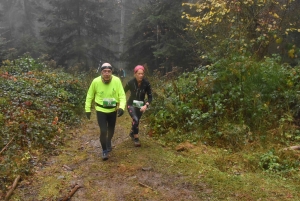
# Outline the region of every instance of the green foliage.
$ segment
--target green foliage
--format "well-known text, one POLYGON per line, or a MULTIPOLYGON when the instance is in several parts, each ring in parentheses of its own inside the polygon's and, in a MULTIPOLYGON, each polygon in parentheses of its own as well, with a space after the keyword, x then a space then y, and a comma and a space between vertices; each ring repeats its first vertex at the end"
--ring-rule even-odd
POLYGON ((269 151, 268 152, 261 155, 260 158, 259 166, 264 170, 268 172, 275 172, 273 173, 280 172, 289 172, 295 170, 299 165, 299 161, 295 160, 290 160, 282 158, 275 153, 274 149, 273 149, 269 151))
POLYGON ((200 139, 204 143, 226 147, 235 150, 240 149, 251 142, 256 141, 265 143, 269 141, 288 144, 292 140, 299 140, 299 129, 291 126, 293 121, 299 116, 299 106, 298 102, 299 98, 299 67, 292 68, 288 65, 279 63, 280 58, 275 56, 258 62, 250 58, 235 55, 228 58, 224 58, 215 63, 214 65, 197 68, 192 72, 183 74, 177 79, 165 84, 161 85, 161 91, 152 106, 152 111, 149 117, 151 121, 151 127, 154 132, 164 137, 169 142, 181 142, 187 140, 196 142, 200 139))
POLYGON ((199 1, 196 3, 184 3, 182 7, 186 8, 183 13, 183 17, 191 20, 187 29, 197 33, 199 44, 204 47, 203 56, 208 54, 210 59, 218 59, 233 52, 246 55, 250 54, 262 59, 266 56, 270 56, 275 53, 280 54, 285 61, 296 63, 297 59, 298 49, 295 45, 299 39, 299 2, 294 0, 288 1, 281 1, 277 0, 271 1, 254 1, 250 0, 242 1, 211 0, 199 1))
POLYGON ((60 71, 50 71, 46 65, 29 57, 25 57, 12 61, 5 60, 0 70, 0 123, 1 127, 0 134, 0 147, 4 147, 5 145, 9 144, 3 155, 0 168, 2 177, 8 177, 9 179, 16 174, 28 174, 30 171, 30 165, 29 161, 33 160, 33 150, 37 149, 51 152, 55 147, 63 142, 64 136, 64 131, 67 126, 77 125, 81 122, 78 116, 83 113, 83 104, 85 96, 85 91, 81 82, 81 78, 75 77, 60 71))
POLYGON ((269 152, 264 154, 260 157, 260 161, 259 163, 260 167, 268 171, 278 171, 280 168, 280 164, 278 163, 279 157, 275 155, 274 155, 273 151, 269 151, 269 152))

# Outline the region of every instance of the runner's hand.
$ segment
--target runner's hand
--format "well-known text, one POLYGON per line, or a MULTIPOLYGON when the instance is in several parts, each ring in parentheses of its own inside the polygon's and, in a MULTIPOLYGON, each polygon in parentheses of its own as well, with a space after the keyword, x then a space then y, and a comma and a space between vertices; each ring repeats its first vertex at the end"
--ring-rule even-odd
POLYGON ((124 110, 120 108, 117 110, 117 116, 119 117, 123 115, 124 114, 124 110))
POLYGON ((143 106, 142 106, 140 110, 141 112, 145 112, 147 108, 147 106, 145 105, 143 106))
POLYGON ((91 113, 91 112, 86 112, 86 116, 90 121, 91 113))

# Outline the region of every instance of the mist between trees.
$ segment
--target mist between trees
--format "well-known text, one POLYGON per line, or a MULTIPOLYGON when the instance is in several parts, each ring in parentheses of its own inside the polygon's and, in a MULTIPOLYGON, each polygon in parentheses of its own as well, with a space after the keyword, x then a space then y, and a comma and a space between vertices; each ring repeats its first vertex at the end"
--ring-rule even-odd
POLYGON ((0 60, 12 60, 29 53, 33 58, 40 58, 44 60, 54 60, 53 67, 62 67, 69 71, 86 71, 93 70, 102 62, 110 62, 117 69, 122 68, 130 70, 138 63, 147 66, 150 72, 158 72, 163 75, 175 69, 183 71, 189 71, 202 66, 213 63, 219 59, 236 53, 261 59, 272 54, 279 54, 285 62, 294 65, 298 64, 299 24, 299 2, 279 0, 275 1, 245 1, 241 2, 221 0, 193 1, 151 0, 45 0, 12 0, 8 1, 2 0, 0 4, 1 13, 0 18, 0 60))

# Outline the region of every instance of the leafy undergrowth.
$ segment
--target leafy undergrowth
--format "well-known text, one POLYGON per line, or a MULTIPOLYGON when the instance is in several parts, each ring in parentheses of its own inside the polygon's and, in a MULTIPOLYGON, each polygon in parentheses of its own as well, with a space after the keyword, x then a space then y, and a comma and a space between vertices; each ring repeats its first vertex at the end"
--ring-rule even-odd
POLYGON ((149 116, 149 119, 154 136, 164 137, 167 143, 177 143, 187 141, 196 142, 201 141, 209 145, 226 148, 235 151, 242 150, 249 142, 253 142, 261 144, 269 143, 280 144, 283 146, 289 146, 300 142, 300 130, 298 121, 300 116, 299 104, 300 74, 300 66, 296 66, 292 67, 286 64, 282 64, 279 57, 266 58, 260 61, 243 56, 236 56, 232 56, 223 58, 211 65, 198 67, 192 72, 184 72, 178 77, 171 80, 157 79, 151 82, 155 92, 155 101, 151 105, 152 111, 149 116))
MULTIPOLYGON (((241 108, 238 104, 241 98, 233 99, 235 89, 228 86, 228 90, 209 90, 211 79, 204 83, 199 79, 200 71, 189 74, 185 74, 179 80, 162 85, 152 83, 155 100, 144 116, 140 127, 142 144, 142 148, 135 148, 128 136, 131 123, 127 112, 118 121, 113 142, 115 146, 108 161, 103 162, 100 157, 101 150, 99 140, 99 130, 94 113, 91 121, 83 122, 79 128, 64 132, 63 144, 57 143, 51 152, 52 156, 46 159, 37 154, 28 155, 30 161, 34 168, 34 176, 22 175, 20 182, 10 200, 34 201, 45 200, 62 200, 77 184, 81 187, 76 192, 71 200, 182 200, 300 200, 299 186, 299 152, 295 150, 287 150, 283 148, 299 142, 299 129, 294 123, 295 111, 286 112, 285 97, 286 93, 290 94, 288 100, 295 100, 299 97, 293 93, 298 87, 297 83, 291 90, 278 91, 273 98, 279 98, 274 105, 261 98, 264 93, 260 93, 256 96, 251 95, 243 97, 250 102, 254 101, 255 105, 243 103, 241 108), (248 107, 249 113, 243 113, 244 106, 248 107), (207 96, 201 98, 202 87, 207 96), (247 120, 249 125, 244 121, 239 122, 239 118, 247 120), (223 92, 228 96, 225 103, 223 92), (186 77, 190 82, 185 86, 186 77), (252 100, 253 96, 262 100, 252 100), (253 122, 259 123, 252 127, 253 122), (198 83, 198 88, 193 86, 198 83)), ((293 74, 285 79, 298 80, 297 73, 293 74)), ((224 74, 224 83, 230 83, 224 74)), ((269 87, 270 92, 274 87, 271 83, 269 87)), ((263 72, 264 77, 271 77, 263 72)), ((0 192, 0 196, 4 197, 4 193, 0 192)), ((291 83, 286 87, 292 87, 291 83)), ((218 84, 222 87, 226 84, 218 84)))
MULTIPOLYGON (((185 72, 175 79, 156 79, 151 82, 154 89, 155 100, 151 105, 151 111, 147 114, 152 136, 166 146, 176 147, 178 143, 182 143, 188 141, 195 145, 201 142, 208 147, 213 147, 217 150, 227 150, 222 156, 214 159, 215 166, 226 176, 233 169, 238 169, 235 174, 239 177, 253 173, 263 179, 261 171, 268 176, 275 175, 286 181, 299 181, 299 174, 300 156, 299 151, 284 150, 288 147, 298 146, 300 141, 299 118, 299 66, 292 67, 286 64, 282 64, 277 56, 258 61, 253 58, 233 55, 229 57, 225 57, 211 65, 199 67, 192 72, 185 72)), ((255 180, 255 176, 251 176, 255 182, 264 183, 255 180)), ((268 194, 268 199, 272 198, 272 194, 268 194)), ((291 182, 291 186, 299 184, 291 182)), ((233 184, 226 188, 231 189, 233 184)), ((270 182, 267 177, 265 182, 270 182)), ((250 191, 246 194, 253 195, 250 191)), ((279 192, 285 192, 282 188, 279 192)))
POLYGON ((118 118, 115 135, 113 139, 114 148, 108 161, 102 161, 100 155, 99 130, 94 112, 91 120, 83 123, 80 128, 71 130, 67 133, 68 139, 66 145, 58 149, 59 154, 50 158, 46 161, 37 161, 33 177, 23 178, 10 200, 35 201, 42 200, 46 201, 53 200, 59 200, 65 197, 76 184, 82 186, 75 193, 70 200, 75 201, 106 200, 110 201, 119 200, 248 200, 300 200, 299 185, 299 178, 289 179, 270 172, 261 171, 258 165, 258 159, 250 147, 242 152, 232 153, 226 150, 199 144, 183 143, 175 149, 163 146, 148 135, 148 126, 144 118, 140 126, 142 147, 136 149, 128 135, 130 124, 130 118, 127 111, 122 117, 118 118))
POLYGON ((51 153, 58 146, 64 142, 64 130, 70 126, 74 126, 80 123, 80 115, 84 112, 83 105, 84 99, 86 94, 82 79, 63 72, 62 70, 49 68, 46 63, 35 60, 28 56, 23 57, 12 61, 5 60, 0 68, 0 161, 0 194, 7 189, 8 185, 19 175, 23 177, 30 174, 35 163, 35 158, 44 153, 51 153))

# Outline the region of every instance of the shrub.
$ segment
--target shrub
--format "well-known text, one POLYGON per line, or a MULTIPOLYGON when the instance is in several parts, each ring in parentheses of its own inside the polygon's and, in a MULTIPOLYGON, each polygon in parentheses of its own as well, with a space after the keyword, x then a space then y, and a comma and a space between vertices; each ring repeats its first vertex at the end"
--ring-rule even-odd
POLYGON ((66 126, 78 125, 80 122, 80 116, 84 110, 83 105, 86 91, 83 87, 80 77, 75 77, 58 70, 54 71, 50 69, 43 63, 37 61, 29 57, 25 57, 12 61, 4 61, 0 69, 0 123, 1 127, 0 134, 0 148, 10 143, 0 159, 1 160, 0 173, 1 177, 6 177, 7 180, 12 179, 14 175, 21 174, 21 175, 30 173, 30 165, 29 161, 32 160, 34 148, 50 152, 58 145, 63 143, 64 135, 64 130, 66 126))
MULTIPOLYGON (((176 79, 166 84, 162 85, 161 93, 155 99, 149 116, 153 132, 164 137, 169 136, 173 136, 174 141, 183 141, 187 139, 194 141, 201 140, 209 144, 230 147, 234 149, 241 148, 246 144, 255 140, 260 140, 261 142, 272 141, 282 142, 289 139, 280 134, 273 136, 273 129, 278 130, 282 124, 281 119, 289 113, 293 121, 299 112, 298 96, 299 82, 299 67, 292 68, 285 64, 280 64, 280 58, 276 56, 260 61, 242 56, 233 56, 222 59, 212 65, 203 67, 196 68, 193 72, 184 73, 176 79)), ((299 140, 297 129, 289 127, 294 136, 292 140, 299 140)), ((172 139, 168 137, 170 143, 172 139)))

